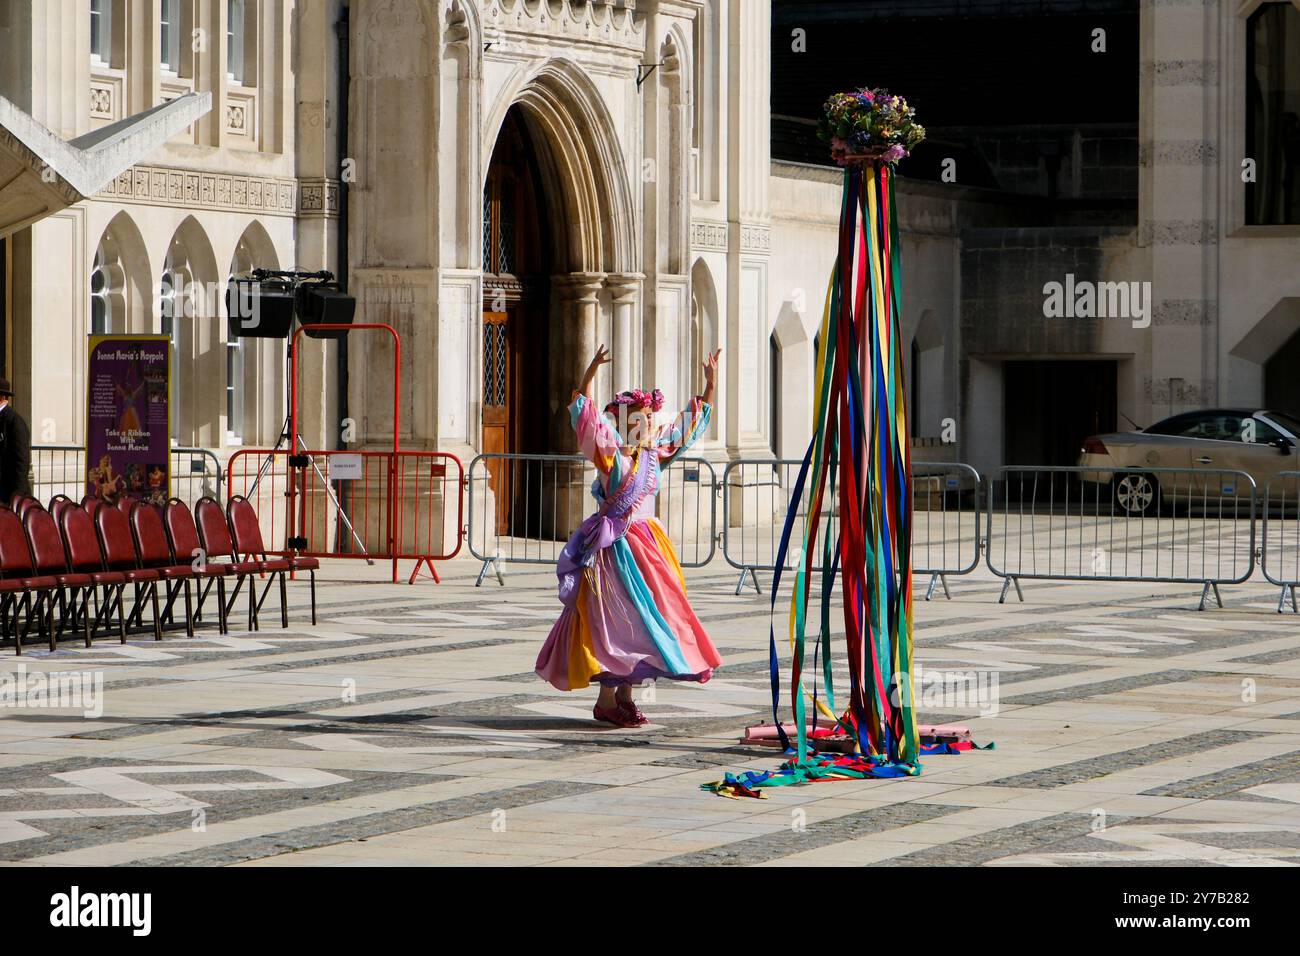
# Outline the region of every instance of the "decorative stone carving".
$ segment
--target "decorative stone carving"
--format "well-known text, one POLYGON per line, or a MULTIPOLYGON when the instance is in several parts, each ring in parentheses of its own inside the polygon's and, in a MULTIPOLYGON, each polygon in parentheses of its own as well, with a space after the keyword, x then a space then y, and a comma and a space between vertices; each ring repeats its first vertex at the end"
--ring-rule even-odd
POLYGON ((468 41, 470 33, 466 14, 459 0, 452 0, 447 12, 444 39, 447 44, 461 43, 468 41))
POLYGON ((710 251, 727 252, 729 228, 727 223, 708 220, 693 220, 691 224, 691 248, 698 251, 710 251))
POLYGON ((112 119, 114 114, 113 103, 113 90, 111 86, 103 85, 92 85, 90 96, 90 110, 92 118, 99 118, 112 119))
POLYGON ((337 218, 340 212, 340 182, 336 179, 303 179, 298 182, 298 215, 303 218, 337 218))
POLYGON ((482 13, 485 32, 494 30, 502 33, 531 35, 552 42, 559 37, 599 44, 640 53, 644 50, 644 24, 635 12, 635 0, 490 0, 482 13))
POLYGON ((660 68, 665 74, 674 74, 680 69, 681 61, 676 45, 670 33, 665 39, 659 50, 660 68))
MULTIPOLYGON (((297 180, 184 170, 153 166, 136 166, 119 175, 99 193, 99 197, 116 201, 154 205, 182 205, 231 211, 254 211, 267 214, 293 216, 298 210, 298 184, 297 180)), ((333 203, 337 214, 337 194, 333 203)))
POLYGON ((769 254, 771 243, 771 227, 755 225, 743 225, 741 231, 741 252, 769 254))

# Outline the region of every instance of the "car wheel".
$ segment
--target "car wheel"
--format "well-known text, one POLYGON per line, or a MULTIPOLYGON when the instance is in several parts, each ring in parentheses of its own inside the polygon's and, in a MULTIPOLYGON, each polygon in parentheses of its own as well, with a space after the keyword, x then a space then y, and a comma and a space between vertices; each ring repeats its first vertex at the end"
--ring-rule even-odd
POLYGON ((1160 500, 1159 483, 1153 475, 1141 473, 1127 473, 1114 476, 1114 500, 1118 511, 1126 516, 1141 517, 1155 514, 1159 508, 1160 500))

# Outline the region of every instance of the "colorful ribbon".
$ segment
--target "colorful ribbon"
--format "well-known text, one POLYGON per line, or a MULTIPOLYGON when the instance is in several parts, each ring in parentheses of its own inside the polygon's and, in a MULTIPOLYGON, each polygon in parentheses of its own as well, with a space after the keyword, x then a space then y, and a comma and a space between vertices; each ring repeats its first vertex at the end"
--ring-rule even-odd
MULTIPOLYGON (((818 643, 827 697, 831 699, 830 601, 837 581, 842 598, 849 674, 848 705, 841 720, 856 736, 861 754, 910 775, 920 771, 911 674, 912 644, 910 447, 906 417, 898 292, 902 282, 892 166, 846 166, 837 261, 820 333, 814 433, 790 508, 795 509, 807 477, 806 529, 791 601, 792 693, 798 763, 808 759, 803 679, 809 592, 822 516, 831 510, 827 489, 838 486, 839 539, 823 541, 821 610, 818 643)), ((787 520, 781 551, 786 551, 791 523, 787 520)))
POLYGON ((912 681, 913 608, 912 603, 910 446, 906 412, 900 320, 901 257, 895 206, 894 171, 889 164, 846 166, 839 234, 839 254, 831 276, 815 368, 816 396, 813 436, 797 475, 776 558, 771 607, 773 613, 797 513, 807 516, 790 605, 791 707, 796 734, 793 748, 781 721, 780 680, 774 623, 769 629, 769 665, 774 716, 782 746, 794 755, 779 773, 731 775, 705 788, 734 795, 739 791, 816 779, 916 775, 921 770, 912 681), (806 698, 814 703, 813 730, 820 714, 831 724, 838 722, 857 739, 857 757, 833 759, 810 754, 806 698), (832 679, 831 600, 837 581, 842 597, 849 681, 847 707, 839 714, 832 679), (821 554, 821 601, 813 668, 820 662, 824 700, 805 688, 806 632, 814 557, 821 554), (839 536, 818 538, 824 517, 835 510, 840 518, 839 536), (837 488, 838 501, 830 502, 831 488, 837 488))

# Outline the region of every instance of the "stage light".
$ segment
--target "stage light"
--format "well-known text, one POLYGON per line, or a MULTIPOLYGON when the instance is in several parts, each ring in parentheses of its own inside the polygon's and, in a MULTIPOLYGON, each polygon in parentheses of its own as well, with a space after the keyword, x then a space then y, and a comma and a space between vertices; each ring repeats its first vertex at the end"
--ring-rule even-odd
POLYGON ((227 286, 226 303, 229 339, 244 338, 287 338, 291 332, 295 309, 295 296, 293 283, 260 281, 252 279, 232 279, 227 286))
POLYGON ((356 298, 341 292, 333 282, 301 285, 298 292, 298 318, 309 337, 321 339, 341 339, 347 334, 345 330, 314 330, 313 326, 321 324, 351 324, 355 314, 356 298))

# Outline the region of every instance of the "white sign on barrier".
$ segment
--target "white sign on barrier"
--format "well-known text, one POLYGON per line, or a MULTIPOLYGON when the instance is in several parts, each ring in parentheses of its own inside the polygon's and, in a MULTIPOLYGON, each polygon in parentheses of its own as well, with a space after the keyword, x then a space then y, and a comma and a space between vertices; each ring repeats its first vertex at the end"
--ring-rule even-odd
POLYGON ((363 456, 359 454, 341 454, 332 456, 329 460, 329 475, 331 480, 342 481, 362 480, 363 474, 363 456))

